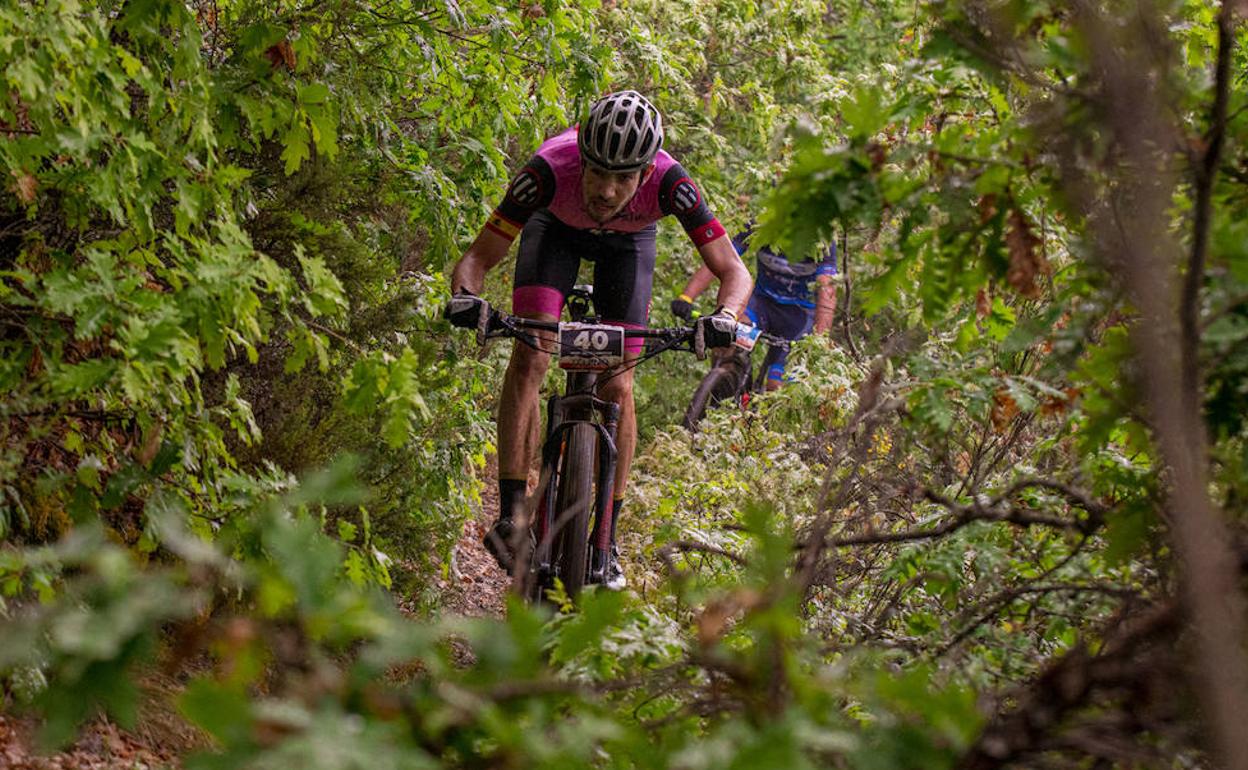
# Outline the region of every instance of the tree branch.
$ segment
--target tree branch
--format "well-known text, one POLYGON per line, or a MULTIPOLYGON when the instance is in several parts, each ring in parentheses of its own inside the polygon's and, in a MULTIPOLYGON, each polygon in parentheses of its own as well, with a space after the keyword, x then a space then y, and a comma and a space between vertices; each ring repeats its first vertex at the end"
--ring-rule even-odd
POLYGON ((723 557, 740 566, 747 566, 748 562, 745 558, 716 546, 691 540, 679 540, 668 543, 660 548, 658 552, 659 557, 666 563, 671 571, 676 571, 671 559, 672 555, 677 552, 693 552, 709 554, 723 557))
POLYGON ((1003 591, 980 605, 987 605, 988 609, 980 614, 933 654, 935 658, 940 658, 963 642, 975 631, 1019 599, 1025 596, 1035 594, 1045 595, 1055 593, 1098 593, 1121 598, 1135 597, 1139 594, 1131 589, 1095 584, 1055 584, 1051 585, 1035 585, 1023 586, 1003 591))
MULTIPOLYGON (((1184 362, 1196 350, 1183 331, 1197 332, 1180 306, 1175 267, 1183 259, 1170 231, 1175 188, 1168 150, 1177 128, 1167 110, 1166 91, 1157 85, 1167 79, 1169 65, 1152 61, 1151 54, 1168 47, 1154 45, 1138 29, 1164 27, 1166 21, 1149 2, 1137 5, 1142 24, 1124 26, 1107 18, 1102 7, 1087 0, 1075 2, 1076 25, 1082 30, 1102 86, 1095 98, 1098 113, 1105 116, 1102 127, 1119 150, 1114 162, 1093 172, 1073 161, 1078 150, 1068 147, 1062 171, 1066 195, 1087 213, 1090 231, 1110 270, 1123 284, 1140 315, 1132 330, 1133 354, 1140 373, 1142 400, 1148 410, 1166 475, 1165 491, 1173 516, 1169 533, 1182 564, 1180 576, 1185 613, 1194 632, 1193 687, 1201 702, 1213 751, 1227 769, 1248 770, 1248 734, 1243 729, 1243 715, 1248 712, 1248 658, 1244 651, 1246 607, 1226 516, 1210 498, 1209 443, 1199 404, 1199 374, 1184 362), (1122 201, 1131 208, 1131 227, 1118 228, 1107 215, 1105 199, 1122 201)), ((1203 250, 1190 256, 1188 273, 1198 289, 1203 263, 1203 250)), ((1229 2, 1219 18, 1219 31, 1230 32, 1229 2)), ((1184 298, 1194 311, 1195 299, 1184 298)))
POLYGON ((1208 130, 1204 138, 1206 147, 1194 168, 1195 200, 1191 251, 1184 282, 1181 309, 1184 396, 1191 399, 1199 399, 1201 377, 1198 358, 1201 327, 1199 317, 1199 293, 1203 283, 1212 214, 1212 195, 1226 131, 1231 75, 1231 63, 1235 39, 1232 2, 1224 1, 1218 16, 1218 48, 1215 73, 1215 90, 1208 130))
POLYGON ((1024 489, 1031 488, 1042 488, 1060 494, 1069 502, 1096 516, 1102 516, 1109 512, 1110 508, 1092 499, 1087 492, 1060 482, 1051 479, 1037 478, 1026 478, 1014 483, 1004 492, 994 498, 992 505, 997 505, 1015 496, 1024 489))
POLYGON ((1165 648, 1181 628, 1181 613, 1177 602, 1171 601, 1153 607, 1150 611, 1112 624, 1111 633, 1101 651, 1094 655, 1081 643, 1051 664, 1027 690, 1011 700, 1018 703, 1016 707, 995 716, 987 725, 974 745, 962 758, 957 766, 963 770, 983 770, 1017 766, 1017 760, 1040 749, 1066 715, 1082 705, 1099 690, 1137 678, 1156 676, 1148 658, 1140 659, 1140 647, 1165 648))
POLYGON ((978 504, 962 505, 946 498, 931 490, 925 490, 924 495, 928 500, 947 508, 955 517, 933 528, 915 528, 897 532, 871 533, 826 540, 823 547, 840 547, 858 545, 874 545, 907 542, 932 539, 947 535, 973 522, 981 521, 1011 523, 1025 527, 1044 526, 1086 533, 1099 527, 1100 518, 1095 515, 1084 521, 1080 521, 1011 507, 1003 507, 998 503, 982 506, 978 504))

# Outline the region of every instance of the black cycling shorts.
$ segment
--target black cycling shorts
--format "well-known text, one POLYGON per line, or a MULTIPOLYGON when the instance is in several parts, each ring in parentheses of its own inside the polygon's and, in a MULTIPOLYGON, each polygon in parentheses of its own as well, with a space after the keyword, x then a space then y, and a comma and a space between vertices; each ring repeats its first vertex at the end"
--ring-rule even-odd
POLYGON ((645 328, 648 320, 656 255, 656 226, 652 224, 639 232, 598 234, 569 227, 546 210, 538 210, 526 223, 521 234, 515 272, 513 295, 513 314, 528 315, 539 312, 559 317, 564 299, 575 285, 582 257, 594 263, 594 310, 601 319, 633 328, 645 328))

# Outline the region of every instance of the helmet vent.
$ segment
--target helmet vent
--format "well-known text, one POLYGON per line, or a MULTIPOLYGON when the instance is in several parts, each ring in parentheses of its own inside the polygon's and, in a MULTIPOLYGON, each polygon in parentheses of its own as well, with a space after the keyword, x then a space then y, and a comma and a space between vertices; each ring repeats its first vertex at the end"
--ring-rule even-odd
POLYGON ((663 143, 662 117, 651 103, 635 91, 623 91, 606 95, 592 105, 578 135, 578 147, 584 160, 611 171, 623 171, 640 170, 653 161, 663 143))

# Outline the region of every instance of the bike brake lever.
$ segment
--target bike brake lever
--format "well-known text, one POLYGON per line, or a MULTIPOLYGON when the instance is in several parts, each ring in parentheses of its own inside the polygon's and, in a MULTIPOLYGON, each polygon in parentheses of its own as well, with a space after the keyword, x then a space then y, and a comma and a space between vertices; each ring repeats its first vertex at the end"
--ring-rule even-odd
POLYGON ((692 351, 692 336, 685 330, 681 330, 687 333, 664 338, 650 339, 646 341, 645 352, 648 355, 655 354, 670 350, 683 350, 692 351))

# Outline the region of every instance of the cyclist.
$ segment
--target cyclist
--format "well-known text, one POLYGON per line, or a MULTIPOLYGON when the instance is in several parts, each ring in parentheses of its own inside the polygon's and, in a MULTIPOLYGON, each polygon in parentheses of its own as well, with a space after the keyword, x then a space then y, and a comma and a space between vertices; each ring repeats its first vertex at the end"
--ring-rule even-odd
MULTIPOLYGON (((764 246, 757 252, 757 282, 746 309, 747 319, 762 331, 795 342, 813 331, 820 333, 831 331, 836 304, 834 277, 837 272, 835 244, 832 243, 817 263, 812 257, 791 263, 783 254, 764 246)), ((715 276, 703 266, 692 275, 682 293, 671 302, 671 311, 679 317, 687 319, 691 316, 694 301, 709 285, 715 276)), ((766 389, 777 390, 785 382, 784 371, 788 354, 787 349, 771 348, 768 354, 769 365, 766 374, 766 389)), ((747 252, 752 226, 736 236, 731 242, 739 254, 747 252)))
MULTIPOLYGON (((564 299, 575 284, 582 256, 594 262, 595 309, 602 319, 629 328, 644 328, 648 321, 656 253, 656 221, 670 214, 679 220, 711 273, 720 280, 716 313, 735 319, 747 301, 753 281, 723 228, 707 206, 699 188, 675 159, 661 149, 664 136, 660 112, 639 93, 629 90, 609 94, 592 104, 585 121, 547 140, 513 178, 503 200, 453 269, 451 291, 480 293, 486 273, 505 257, 513 240, 520 235, 512 299, 513 313, 533 320, 557 321, 564 299)), ((539 450, 539 390, 549 363, 549 354, 518 343, 514 346, 504 381, 498 414, 499 518, 484 539, 487 548, 505 569, 511 569, 515 511, 525 502, 529 466, 539 450)), ((618 464, 612 496, 611 547, 606 564, 591 564, 591 578, 617 589, 625 584, 614 540, 636 442, 632 371, 626 369, 605 382, 599 394, 622 406, 617 438, 618 464)), ((643 346, 639 339, 626 350, 626 359, 636 359, 643 346)), ((554 335, 538 335, 545 350, 554 349, 554 335)))

